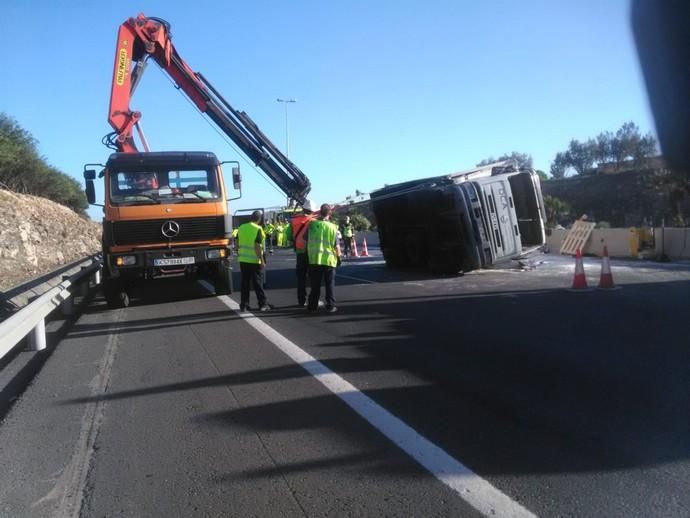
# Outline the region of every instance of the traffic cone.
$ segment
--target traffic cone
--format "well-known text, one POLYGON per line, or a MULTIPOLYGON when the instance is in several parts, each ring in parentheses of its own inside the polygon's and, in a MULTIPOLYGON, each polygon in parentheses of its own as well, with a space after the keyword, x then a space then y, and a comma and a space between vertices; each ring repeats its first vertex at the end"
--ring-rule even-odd
POLYGON ((584 269, 582 256, 581 251, 578 247, 576 255, 576 261, 574 278, 573 282, 572 289, 576 290, 588 288, 585 274, 584 269))
POLYGON ((369 255, 366 241, 366 237, 363 238, 362 247, 362 252, 361 257, 368 257, 369 255))
POLYGON ((610 266, 608 251, 606 246, 604 246, 604 253, 602 259, 602 266, 600 279, 599 288, 606 289, 610 289, 615 287, 610 266))
POLYGON ((353 236, 352 241, 352 253, 353 257, 359 257, 359 254, 357 248, 356 240, 353 236))

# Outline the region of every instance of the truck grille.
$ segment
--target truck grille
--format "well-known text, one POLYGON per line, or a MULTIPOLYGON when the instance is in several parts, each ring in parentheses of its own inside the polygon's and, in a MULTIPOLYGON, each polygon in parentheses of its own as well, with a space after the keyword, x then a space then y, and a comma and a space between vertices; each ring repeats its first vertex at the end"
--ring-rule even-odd
POLYGON ((152 243, 161 243, 191 241, 205 241, 215 239, 222 239, 224 235, 224 217, 210 217, 186 218, 174 218, 154 220, 117 221, 113 223, 113 240, 115 245, 122 245, 152 243), (163 225, 169 221, 179 224, 179 234, 170 238, 163 235, 162 230, 163 225))

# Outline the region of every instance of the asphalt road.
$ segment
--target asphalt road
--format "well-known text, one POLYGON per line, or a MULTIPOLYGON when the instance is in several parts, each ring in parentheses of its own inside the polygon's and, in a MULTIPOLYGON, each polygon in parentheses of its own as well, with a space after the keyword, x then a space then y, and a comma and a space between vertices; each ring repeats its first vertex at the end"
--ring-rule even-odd
MULTIPOLYGON (((98 297, 58 347, 0 426, 0 516, 502 516, 690 516, 690 375, 690 266, 613 261, 616 290, 569 291, 573 270, 572 259, 546 255, 534 259, 532 270, 505 268, 437 278, 420 271, 388 271, 377 254, 344 264, 337 277, 338 314, 309 314, 295 305, 293 258, 287 250, 271 256, 267 282, 271 313, 237 314, 238 294, 217 298, 202 284, 172 280, 148 284, 130 309, 109 311, 98 297)), ((586 258, 587 279, 596 286, 600 262, 586 258)))

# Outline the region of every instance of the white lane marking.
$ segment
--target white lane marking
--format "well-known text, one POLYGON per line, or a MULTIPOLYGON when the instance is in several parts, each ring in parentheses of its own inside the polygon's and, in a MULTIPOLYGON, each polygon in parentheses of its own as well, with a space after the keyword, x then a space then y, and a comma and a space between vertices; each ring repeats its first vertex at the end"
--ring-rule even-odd
POLYGON ((337 396, 390 440, 419 463, 441 482, 457 492, 462 499, 486 516, 517 517, 535 517, 535 515, 475 473, 361 392, 354 386, 339 376, 253 314, 248 312, 239 313, 239 305, 227 296, 219 296, 219 300, 242 317, 250 325, 290 358, 302 367, 331 392, 337 396))
POLYGON ((344 275, 336 271, 336 281, 338 277, 339 278, 343 278, 372 284, 374 284, 377 282, 371 280, 360 278, 352 276, 344 275))

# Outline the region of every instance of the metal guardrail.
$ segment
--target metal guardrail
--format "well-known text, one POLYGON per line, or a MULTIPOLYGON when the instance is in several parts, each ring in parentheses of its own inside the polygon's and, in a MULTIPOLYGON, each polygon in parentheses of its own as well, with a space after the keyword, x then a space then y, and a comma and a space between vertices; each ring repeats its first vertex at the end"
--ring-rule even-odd
POLYGON ((88 293, 92 276, 94 285, 100 284, 102 267, 100 257, 94 257, 91 265, 83 265, 81 270, 65 279, 59 284, 41 295, 17 312, 0 323, 0 360, 9 353, 28 335, 28 350, 40 351, 46 348, 46 339, 45 320, 57 307, 62 307, 63 314, 68 315, 73 312, 73 298, 76 290, 81 288, 83 296, 88 293))

